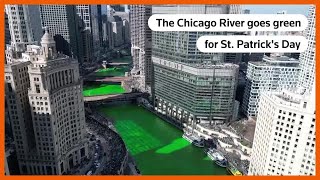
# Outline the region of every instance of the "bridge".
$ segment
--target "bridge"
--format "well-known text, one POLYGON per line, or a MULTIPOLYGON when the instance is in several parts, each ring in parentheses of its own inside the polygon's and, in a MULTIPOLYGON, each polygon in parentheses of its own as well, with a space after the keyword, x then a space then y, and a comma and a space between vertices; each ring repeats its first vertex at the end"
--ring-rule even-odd
POLYGON ((134 92, 130 93, 116 94, 110 95, 92 96, 88 97, 84 97, 84 102, 87 103, 91 104, 98 103, 100 104, 101 103, 118 102, 121 101, 130 101, 135 100, 139 97, 143 96, 146 94, 139 92, 134 92))
POLYGON ((86 82, 117 82, 128 81, 129 79, 129 77, 104 77, 90 76, 92 77, 88 76, 90 77, 85 77, 83 80, 86 82))

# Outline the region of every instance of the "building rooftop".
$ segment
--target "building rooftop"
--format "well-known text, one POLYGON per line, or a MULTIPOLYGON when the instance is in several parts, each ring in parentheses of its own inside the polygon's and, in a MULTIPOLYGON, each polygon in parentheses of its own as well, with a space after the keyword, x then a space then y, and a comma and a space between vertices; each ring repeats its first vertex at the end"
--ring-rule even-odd
POLYGON ((283 55, 277 54, 271 54, 271 56, 269 57, 265 55, 262 60, 263 61, 251 61, 250 60, 249 65, 250 63, 257 66, 298 66, 299 64, 299 60, 297 59, 288 57, 283 55))

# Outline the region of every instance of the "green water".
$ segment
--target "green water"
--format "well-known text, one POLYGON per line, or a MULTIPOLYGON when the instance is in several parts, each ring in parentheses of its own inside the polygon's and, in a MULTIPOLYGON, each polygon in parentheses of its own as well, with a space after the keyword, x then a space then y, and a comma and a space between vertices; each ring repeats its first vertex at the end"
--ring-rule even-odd
POLYGON ((214 164, 205 154, 202 148, 195 147, 182 138, 182 132, 159 118, 150 112, 136 105, 130 104, 126 104, 124 105, 108 106, 102 107, 99 111, 115 120, 115 126, 130 152, 133 156, 139 169, 143 175, 226 175, 226 170, 214 164))
POLYGON ((125 93, 125 89, 119 84, 120 85, 106 84, 94 84, 92 85, 85 85, 83 88, 83 94, 85 97, 92 96, 104 95, 117 94, 125 93))
POLYGON ((101 69, 100 69, 93 74, 96 76, 123 76, 121 77, 125 76, 125 72, 128 72, 129 71, 129 67, 121 66, 119 67, 112 67, 104 69, 105 68, 101 69))

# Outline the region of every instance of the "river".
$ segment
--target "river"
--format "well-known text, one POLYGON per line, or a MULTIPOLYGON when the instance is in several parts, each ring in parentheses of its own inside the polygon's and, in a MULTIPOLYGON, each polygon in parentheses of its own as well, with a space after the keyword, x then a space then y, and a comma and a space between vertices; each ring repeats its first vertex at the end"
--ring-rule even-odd
POLYGON ((189 142, 182 138, 182 132, 173 126, 162 120, 152 113, 134 104, 124 104, 122 105, 105 106, 98 109, 102 114, 115 120, 115 126, 118 132, 123 139, 130 153, 134 158, 138 168, 141 172, 142 175, 226 175, 226 169, 215 165, 205 154, 202 148, 193 147, 189 142))

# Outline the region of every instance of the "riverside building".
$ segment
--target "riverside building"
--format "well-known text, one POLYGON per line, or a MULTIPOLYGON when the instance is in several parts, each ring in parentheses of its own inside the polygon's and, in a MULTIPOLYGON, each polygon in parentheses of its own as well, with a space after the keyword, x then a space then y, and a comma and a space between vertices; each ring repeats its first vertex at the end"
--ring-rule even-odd
POLYGON ((151 6, 139 5, 130 5, 130 17, 131 51, 133 64, 133 68, 131 71, 132 76, 135 83, 136 88, 143 92, 147 92, 151 94, 152 72, 152 63, 151 59, 152 51, 152 32, 148 25, 148 19, 152 14, 152 10, 151 6))
POLYGON ((254 138, 249 171, 249 175, 315 175, 315 92, 315 87, 311 94, 306 93, 302 94, 299 92, 293 92, 286 90, 279 92, 266 92, 261 95, 258 111, 257 121, 254 138))
POLYGON ((20 172, 22 174, 40 174, 44 175, 57 174, 66 174, 73 168, 81 163, 88 155, 88 142, 85 137, 85 119, 84 104, 82 94, 82 82, 79 75, 78 61, 63 54, 57 53, 55 41, 46 28, 46 30, 41 40, 41 46, 32 45, 28 45, 25 52, 18 56, 11 56, 5 67, 5 90, 8 114, 11 121, 20 172))
POLYGON ((247 76, 246 85, 243 99, 242 110, 248 117, 256 117, 258 110, 259 98, 262 92, 266 91, 270 91, 279 89, 286 88, 296 87, 300 71, 299 62, 297 59, 291 58, 284 56, 279 56, 273 53, 270 57, 266 56, 263 57, 262 61, 253 61, 248 63, 247 76))
POLYGON ((315 111, 316 107, 315 100, 316 96, 315 71, 315 17, 315 7, 311 6, 309 12, 309 26, 305 32, 306 39, 308 39, 308 47, 306 51, 301 53, 300 60, 301 73, 299 75, 299 81, 296 88, 292 90, 283 90, 280 92, 264 92, 260 99, 257 117, 257 121, 254 138, 250 164, 249 171, 249 175, 315 175, 315 144, 316 132, 315 111))
MULTIPOLYGON (((154 71, 154 109, 168 117, 180 122, 191 121, 199 123, 207 123, 211 122, 220 123, 231 121, 233 117, 235 94, 237 82, 238 70, 238 65, 223 63, 224 58, 224 54, 220 53, 203 53, 198 50, 196 46, 196 42, 199 37, 203 35, 220 35, 224 33, 218 32, 153 32, 152 33, 152 59, 154 71)), ((231 14, 240 8, 233 8, 233 5, 164 5, 160 6, 152 6, 152 14, 231 14)))
POLYGON ((315 81, 315 51, 316 53, 315 41, 316 37, 315 36, 315 23, 316 21, 315 16, 316 18, 315 6, 310 6, 309 10, 308 19, 309 25, 308 23, 308 28, 305 30, 304 35, 305 37, 308 41, 308 45, 306 51, 300 53, 300 57, 299 59, 301 70, 301 76, 300 74, 298 85, 303 88, 307 90, 306 91, 310 92, 312 85, 315 81))

